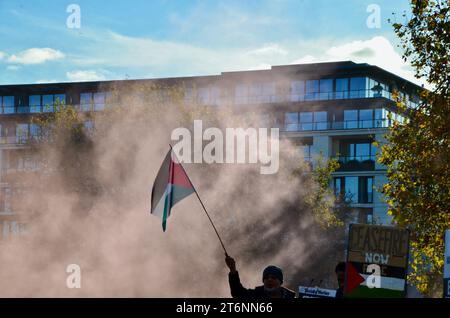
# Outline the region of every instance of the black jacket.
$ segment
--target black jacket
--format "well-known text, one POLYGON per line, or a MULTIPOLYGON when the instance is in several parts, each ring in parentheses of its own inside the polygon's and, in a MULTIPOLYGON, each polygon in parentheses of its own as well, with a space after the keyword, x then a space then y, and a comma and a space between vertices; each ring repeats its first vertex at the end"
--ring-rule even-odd
MULTIPOLYGON (((259 286, 254 289, 247 289, 241 284, 238 272, 233 273, 235 274, 229 273, 229 282, 232 298, 249 298, 266 299, 270 299, 270 297, 266 291, 264 290, 264 286, 259 286)), ((295 292, 281 286, 282 292, 282 298, 289 299, 295 298, 295 292)))

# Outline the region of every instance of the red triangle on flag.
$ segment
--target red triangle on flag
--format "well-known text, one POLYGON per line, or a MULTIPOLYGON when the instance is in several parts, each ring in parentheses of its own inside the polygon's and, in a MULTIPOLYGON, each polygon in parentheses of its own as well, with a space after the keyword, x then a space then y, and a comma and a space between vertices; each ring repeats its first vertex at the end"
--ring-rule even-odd
POLYGON ((354 289, 359 286, 359 285, 365 281, 364 277, 360 275, 350 261, 346 265, 346 278, 344 294, 347 295, 354 289))
POLYGON ((171 163, 171 167, 170 176, 171 180, 169 182, 174 185, 180 186, 184 188, 193 188, 190 181, 183 168, 180 164, 175 162, 172 159, 171 163))

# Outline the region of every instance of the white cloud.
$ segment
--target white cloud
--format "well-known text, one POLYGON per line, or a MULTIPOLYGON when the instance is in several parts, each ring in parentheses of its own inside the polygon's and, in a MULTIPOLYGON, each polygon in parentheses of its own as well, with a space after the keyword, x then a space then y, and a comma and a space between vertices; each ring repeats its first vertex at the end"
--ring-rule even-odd
POLYGON ((31 48, 12 55, 8 58, 8 62, 15 64, 25 64, 23 65, 39 64, 46 63, 44 62, 55 60, 62 59, 66 56, 60 51, 49 48, 31 48))
POLYGON ((105 80, 106 78, 102 73, 92 70, 76 70, 78 71, 67 72, 66 75, 68 80, 71 81, 77 82, 88 81, 98 81, 105 80))
POLYGON ((225 48, 204 47, 175 41, 160 41, 149 38, 140 38, 127 36, 110 31, 108 32, 93 32, 88 36, 93 42, 88 52, 82 56, 74 57, 70 60, 79 67, 102 68, 121 68, 128 72, 134 69, 138 72, 152 73, 158 76, 180 76, 218 74, 223 71, 266 69, 273 65, 327 62, 349 60, 359 63, 366 63, 378 66, 416 83, 423 84, 414 77, 414 73, 410 65, 404 62, 401 56, 386 37, 377 36, 367 40, 358 41, 336 42, 336 39, 327 39, 321 38, 305 41, 304 40, 263 44, 256 46, 247 47, 243 45, 237 47, 225 48), (103 54, 107 50, 107 55, 103 54))
POLYGON ((382 68, 417 84, 426 84, 426 83, 415 78, 413 70, 409 63, 405 63, 401 56, 394 48, 390 41, 384 37, 380 36, 376 36, 371 39, 363 41, 354 41, 331 47, 322 54, 313 56, 311 55, 307 55, 294 61, 293 64, 339 61, 351 60, 357 63, 366 63, 378 66, 382 68))
POLYGON ((97 31, 93 30, 84 34, 90 43, 79 54, 70 56, 69 63, 79 69, 98 70, 67 72, 67 79, 77 81, 111 79, 111 75, 122 74, 136 74, 140 77, 150 73, 158 77, 220 74, 220 72, 245 70, 268 69, 274 65, 345 61, 349 60, 358 63, 366 63, 375 65, 418 84, 427 84, 416 79, 412 68, 409 64, 404 62, 401 56, 387 38, 380 36, 373 37, 366 40, 346 41, 329 38, 321 38, 306 40, 300 38, 296 41, 288 41, 247 46, 243 44, 237 46, 225 47, 204 46, 174 41, 164 41, 148 38, 127 36, 110 31, 97 31), (103 70, 111 69, 115 74, 103 70))
POLYGON ((6 53, 0 51, 0 60, 4 59, 6 57, 6 53))

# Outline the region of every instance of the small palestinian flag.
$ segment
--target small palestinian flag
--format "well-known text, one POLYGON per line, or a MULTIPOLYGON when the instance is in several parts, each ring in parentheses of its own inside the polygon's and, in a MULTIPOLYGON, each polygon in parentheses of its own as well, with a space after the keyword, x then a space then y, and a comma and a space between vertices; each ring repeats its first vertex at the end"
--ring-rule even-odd
POLYGON ((174 161, 175 153, 174 155, 170 149, 159 170, 152 189, 151 204, 151 213, 162 218, 162 227, 165 232, 167 225, 167 220, 170 215, 171 209, 176 203, 193 193, 195 191, 185 171, 181 165, 174 161))
POLYGON ((405 297, 405 277, 406 273, 403 269, 389 266, 380 265, 386 273, 391 276, 379 276, 380 284, 378 287, 369 287, 368 281, 371 276, 363 273, 362 268, 370 264, 365 264, 348 262, 347 264, 346 283, 344 291, 345 297, 350 298, 401 298, 405 297))

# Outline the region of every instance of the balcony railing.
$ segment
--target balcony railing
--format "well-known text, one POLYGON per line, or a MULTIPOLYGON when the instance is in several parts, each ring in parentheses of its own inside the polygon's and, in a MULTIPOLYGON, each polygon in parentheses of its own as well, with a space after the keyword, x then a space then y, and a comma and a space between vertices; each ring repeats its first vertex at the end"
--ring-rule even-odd
POLYGON ((336 121, 334 122, 315 122, 293 123, 289 123, 285 124, 283 131, 286 132, 312 131, 329 130, 338 130, 357 129, 380 128, 388 128, 392 126, 392 121, 386 118, 386 119, 359 120, 336 121))
MULTIPOLYGON (((199 102, 205 105, 218 106, 232 104, 238 105, 247 104, 269 104, 274 103, 297 102, 309 101, 332 100, 354 99, 367 98, 384 98, 395 101, 394 94, 386 90, 375 91, 371 89, 365 89, 361 90, 339 91, 328 92, 292 93, 279 94, 279 93, 272 94, 248 95, 237 96, 232 94, 205 99, 199 96, 197 98, 199 102)), ((31 105, 29 106, 8 106, 0 107, 0 114, 8 115, 9 114, 28 114, 54 112, 53 106, 39 105, 31 105)), ((83 111, 101 111, 111 106, 115 102, 107 102, 105 103, 93 103, 77 105, 72 105, 77 109, 83 111)), ((414 108, 418 105, 415 101, 406 101, 407 106, 414 108)), ((191 102, 193 98, 188 98, 185 100, 191 102)))
POLYGON ((15 136, 0 136, 0 144, 27 144, 28 142, 36 140, 37 137, 36 136, 28 135, 17 135, 15 136))
MULTIPOLYGON (((0 108, 0 114, 8 115, 23 114, 33 114, 46 113, 50 113, 55 111, 55 106, 51 106, 47 105, 43 106, 36 105, 34 106, 26 106, 10 107, 6 107, 0 108)), ((101 111, 107 109, 113 105, 99 104, 83 104, 81 105, 69 105, 80 111, 101 111)))
POLYGON ((323 100, 346 99, 369 98, 375 98, 384 97, 390 99, 392 98, 392 94, 387 91, 375 92, 371 90, 364 89, 362 90, 340 91, 324 92, 313 92, 301 94, 291 94, 290 97, 291 101, 306 101, 323 100))
POLYGON ((372 155, 364 155, 360 156, 338 156, 334 158, 340 163, 340 166, 338 170, 344 171, 365 170, 374 170, 375 166, 376 156, 372 155))

